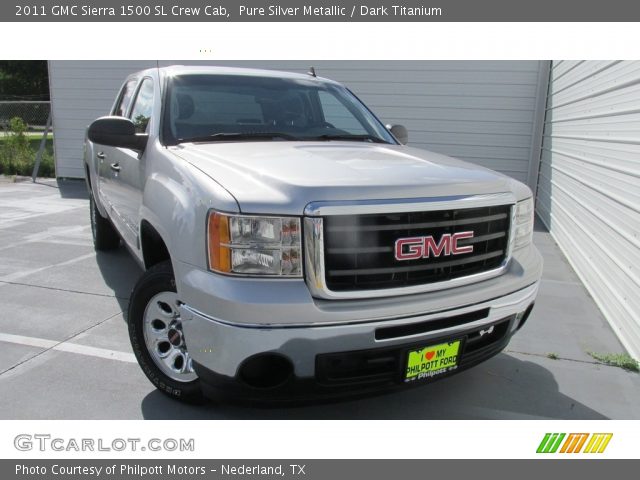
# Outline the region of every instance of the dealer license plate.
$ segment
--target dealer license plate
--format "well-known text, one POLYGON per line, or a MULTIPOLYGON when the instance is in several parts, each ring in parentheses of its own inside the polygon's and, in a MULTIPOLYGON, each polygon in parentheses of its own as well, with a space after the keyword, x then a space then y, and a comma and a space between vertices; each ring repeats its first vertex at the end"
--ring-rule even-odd
POLYGON ((417 380, 432 378, 456 369, 458 365, 461 340, 455 340, 453 341, 430 346, 414 350, 408 352, 407 363, 404 381, 409 382, 417 380))

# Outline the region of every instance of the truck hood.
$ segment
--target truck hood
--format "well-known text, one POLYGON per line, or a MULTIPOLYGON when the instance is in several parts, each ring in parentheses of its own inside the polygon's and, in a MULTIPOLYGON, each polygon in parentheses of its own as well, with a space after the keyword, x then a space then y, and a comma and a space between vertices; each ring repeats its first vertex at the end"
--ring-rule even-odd
POLYGON ((229 191, 238 202, 241 212, 301 215, 306 205, 312 202, 323 201, 395 199, 425 197, 498 193, 511 191, 511 180, 502 174, 440 154, 404 146, 337 141, 327 142, 304 142, 270 141, 263 142, 188 143, 169 148, 171 152, 193 165, 229 191))

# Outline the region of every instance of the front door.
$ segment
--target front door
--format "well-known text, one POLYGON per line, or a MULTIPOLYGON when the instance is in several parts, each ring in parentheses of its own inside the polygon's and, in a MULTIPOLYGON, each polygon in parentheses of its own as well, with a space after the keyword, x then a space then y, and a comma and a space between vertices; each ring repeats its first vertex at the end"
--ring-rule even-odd
MULTIPOLYGON (((134 150, 123 148, 114 148, 109 167, 113 172, 114 185, 112 198, 113 208, 116 212, 123 227, 121 232, 126 242, 132 247, 138 248, 137 244, 139 232, 139 213, 142 202, 142 194, 146 156, 146 151, 141 154, 134 150)), ((128 116, 136 126, 136 133, 147 133, 153 109, 154 91, 153 79, 147 77, 142 80, 135 96, 132 106, 129 110, 128 116)))
MULTIPOLYGON (((118 190, 117 185, 120 175, 117 164, 120 153, 117 148, 108 146, 95 144, 94 147, 98 176, 98 192, 101 202, 108 212, 109 216, 120 232, 123 232, 123 225, 120 212, 113 208, 118 194, 118 190)), ((122 88, 114 109, 110 115, 125 117, 128 111, 138 84, 138 78, 129 78, 122 88)))

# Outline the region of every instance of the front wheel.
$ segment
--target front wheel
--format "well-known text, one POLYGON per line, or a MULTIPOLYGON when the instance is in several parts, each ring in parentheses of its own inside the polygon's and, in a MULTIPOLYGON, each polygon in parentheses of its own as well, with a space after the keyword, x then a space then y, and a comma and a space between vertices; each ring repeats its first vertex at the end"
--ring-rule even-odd
POLYGON ((130 341, 137 360, 143 371, 156 388, 170 397, 191 402, 203 400, 199 380, 195 372, 183 333, 173 270, 168 260, 152 267, 144 273, 134 288, 130 298, 128 321, 130 341))

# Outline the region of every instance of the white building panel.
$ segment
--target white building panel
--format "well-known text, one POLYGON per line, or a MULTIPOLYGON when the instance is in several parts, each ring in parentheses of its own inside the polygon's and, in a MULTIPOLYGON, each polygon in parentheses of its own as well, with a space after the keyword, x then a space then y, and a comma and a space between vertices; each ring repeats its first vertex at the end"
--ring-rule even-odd
POLYGON ((629 352, 640 359, 640 112, 640 61, 606 62, 586 61, 582 62, 554 62, 551 72, 537 195, 537 211, 629 352))

